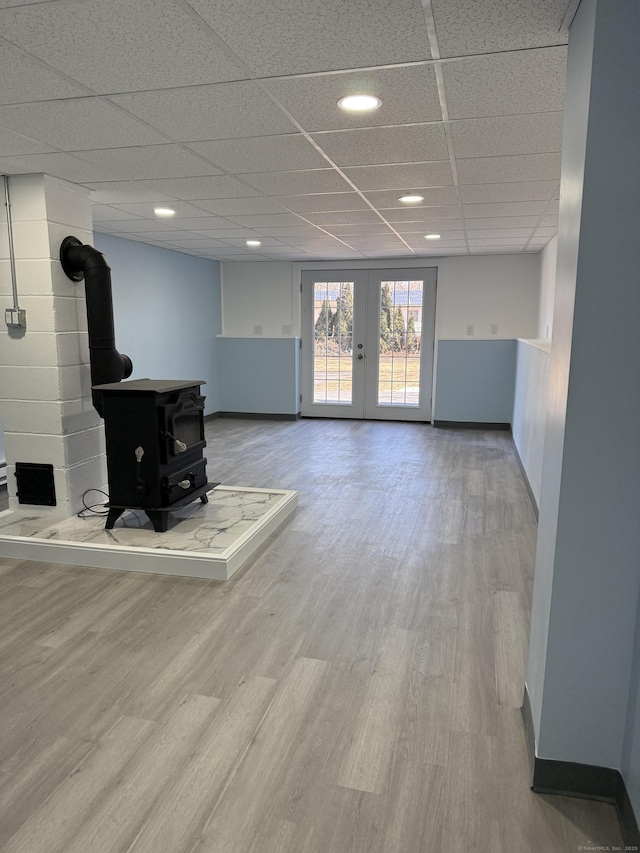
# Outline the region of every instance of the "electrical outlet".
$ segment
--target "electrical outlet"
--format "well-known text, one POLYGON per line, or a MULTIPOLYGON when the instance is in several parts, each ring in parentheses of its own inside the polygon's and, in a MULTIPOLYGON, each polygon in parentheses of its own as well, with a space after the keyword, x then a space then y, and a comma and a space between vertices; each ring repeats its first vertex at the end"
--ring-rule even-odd
POLYGON ((13 309, 5 309, 5 322, 8 327, 14 327, 26 328, 26 311, 23 309, 15 308, 13 309))
POLYGON ((496 324, 492 324, 491 327, 491 334, 493 335, 497 335, 498 333, 498 325, 496 324))
POLYGON ((545 336, 548 341, 549 338, 549 325, 546 325, 546 332, 545 336))
POLYGON ((474 325, 469 323, 466 327, 466 334, 469 335, 473 335, 474 333, 474 325))
POLYGON ((283 324, 282 327, 282 335, 285 336, 291 336, 292 332, 292 326, 289 324, 283 324))
POLYGON ((263 334, 263 326, 261 325, 254 325, 253 328, 253 335, 256 336, 262 336, 263 334))

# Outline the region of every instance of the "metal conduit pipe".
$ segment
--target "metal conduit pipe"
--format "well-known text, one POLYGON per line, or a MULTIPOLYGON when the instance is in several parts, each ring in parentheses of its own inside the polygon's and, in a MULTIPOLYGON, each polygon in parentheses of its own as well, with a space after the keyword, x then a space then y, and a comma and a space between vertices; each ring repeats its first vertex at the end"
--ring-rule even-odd
POLYGON ((8 238, 8 243, 13 302, 13 309, 7 309, 5 313, 5 321, 9 327, 24 327, 26 324, 25 312, 19 308, 15 259, 10 195, 9 182, 9 176, 5 174, 3 176, 4 192, 8 238))
MULTIPOLYGON (((131 360, 127 355, 120 354, 115 347, 115 340, 110 269, 103 255, 95 248, 87 244, 82 244, 78 238, 69 235, 62 243, 60 253, 61 264, 66 275, 74 281, 85 281, 86 302, 92 386, 121 381, 131 375, 133 367, 131 360)), ((103 405, 102 392, 92 387, 92 395, 93 405, 103 418, 103 405)))

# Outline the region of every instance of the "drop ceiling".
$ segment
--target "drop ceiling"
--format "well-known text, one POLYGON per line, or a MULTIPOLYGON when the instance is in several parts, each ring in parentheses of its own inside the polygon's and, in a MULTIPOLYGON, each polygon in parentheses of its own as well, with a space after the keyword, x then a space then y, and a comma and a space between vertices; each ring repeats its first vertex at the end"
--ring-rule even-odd
POLYGON ((225 261, 396 258, 539 251, 554 234, 557 224, 568 21, 574 0, 278 0, 0 0, 0 173, 44 172, 91 188, 96 231, 225 261), (363 91, 379 96, 383 105, 368 114, 345 113, 337 107, 338 98, 363 91), (152 209, 160 203, 177 211, 173 219, 158 220, 152 209), (425 197, 418 205, 404 206, 398 198, 410 192, 425 197), (439 241, 425 241, 425 233, 440 233, 439 241), (260 239, 261 247, 247 248, 247 239, 260 239))

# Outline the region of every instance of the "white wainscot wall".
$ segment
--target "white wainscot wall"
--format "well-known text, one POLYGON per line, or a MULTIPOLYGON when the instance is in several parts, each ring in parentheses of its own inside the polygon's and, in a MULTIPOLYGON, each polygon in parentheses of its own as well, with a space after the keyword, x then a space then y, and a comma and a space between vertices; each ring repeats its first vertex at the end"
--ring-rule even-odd
POLYGON ((512 426, 513 437, 532 492, 537 506, 539 506, 541 488, 545 425, 547 405, 547 391, 550 345, 550 341, 518 339, 517 344, 516 376, 512 426))

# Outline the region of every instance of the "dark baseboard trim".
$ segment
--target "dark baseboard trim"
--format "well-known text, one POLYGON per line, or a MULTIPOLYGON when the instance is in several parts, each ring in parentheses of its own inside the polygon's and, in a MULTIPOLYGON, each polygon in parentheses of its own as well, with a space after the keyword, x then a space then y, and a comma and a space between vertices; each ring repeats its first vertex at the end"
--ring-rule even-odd
POLYGON ((515 457, 520 469, 523 480, 528 493, 536 521, 539 521, 539 508, 528 478, 527 473, 523 464, 514 440, 512 435, 512 443, 515 457))
POLYGON ((507 431, 511 429, 511 423, 477 422, 465 422, 459 421, 433 420, 433 427, 438 428, 451 428, 477 430, 502 430, 507 431))
POLYGON ((300 413, 285 414, 279 413, 263 413, 241 412, 233 412, 221 411, 216 413, 216 417, 225 418, 259 420, 295 421, 300 419, 300 413))
POLYGON ((558 795, 608 802, 615 805, 624 843, 628 847, 640 847, 640 832, 624 780, 619 770, 599 766, 541 758, 536 756, 535 747, 535 734, 528 690, 525 684, 523 704, 521 711, 532 768, 532 777, 531 788, 535 793, 558 795))
POLYGON ((214 412, 216 413, 205 414, 204 419, 205 423, 206 422, 217 419, 220 415, 219 412, 214 412))

